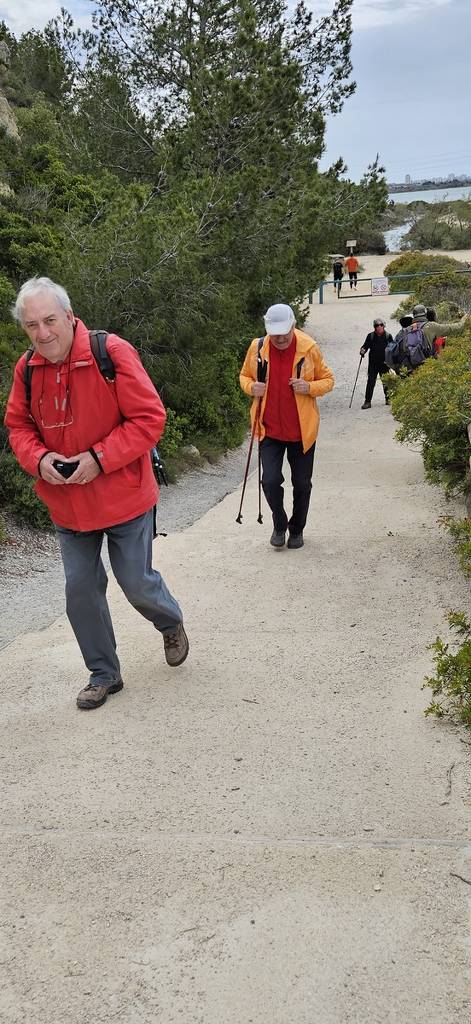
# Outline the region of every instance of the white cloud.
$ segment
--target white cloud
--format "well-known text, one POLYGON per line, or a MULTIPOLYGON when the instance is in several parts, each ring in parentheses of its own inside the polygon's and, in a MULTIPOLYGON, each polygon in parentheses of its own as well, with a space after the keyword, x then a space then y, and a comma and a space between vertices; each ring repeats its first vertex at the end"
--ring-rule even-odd
MULTIPOLYGON (((75 21, 83 27, 89 25, 94 4, 92 0, 35 0, 23 0, 19 5, 18 0, 0 0, 0 20, 4 19, 9 28, 17 35, 34 28, 41 29, 51 19, 57 16, 63 6, 71 13, 75 21)), ((375 28, 409 21, 420 15, 431 15, 435 9, 453 5, 455 0, 354 0, 353 9, 353 21, 355 29, 375 28)), ((334 0, 305 0, 316 16, 328 14, 333 10, 334 0)), ((296 0, 288 0, 288 7, 294 8, 296 0)))
POLYGON ((52 19, 58 16, 62 7, 69 11, 77 23, 82 27, 89 25, 94 4, 91 0, 73 0, 69 3, 65 0, 24 0, 20 3, 16 0, 0 0, 0 19, 6 22, 8 29, 18 36, 32 29, 41 29, 52 19))
POLYGON ((371 28, 408 21, 422 15, 431 15, 434 9, 449 6, 454 0, 354 0, 353 11, 353 22, 355 28, 371 28))
MULTIPOLYGON (((452 5, 456 0, 354 0, 352 12, 353 16, 353 25, 355 29, 375 28, 410 21, 418 16, 429 15, 436 9, 452 5)), ((315 16, 323 16, 332 12, 335 0, 306 0, 307 7, 312 10, 315 16)), ((293 9, 297 0, 288 0, 288 6, 293 9)))

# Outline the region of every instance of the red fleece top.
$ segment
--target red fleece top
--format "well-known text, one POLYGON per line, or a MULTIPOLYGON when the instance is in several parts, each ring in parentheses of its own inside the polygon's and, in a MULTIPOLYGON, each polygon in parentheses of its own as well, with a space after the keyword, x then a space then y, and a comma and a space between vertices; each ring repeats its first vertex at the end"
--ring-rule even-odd
POLYGON ((296 338, 294 335, 292 341, 287 349, 281 350, 275 347, 270 340, 269 357, 269 372, 267 396, 263 419, 266 435, 285 442, 295 442, 301 440, 301 432, 295 394, 289 383, 293 373, 293 365, 296 349, 296 338))

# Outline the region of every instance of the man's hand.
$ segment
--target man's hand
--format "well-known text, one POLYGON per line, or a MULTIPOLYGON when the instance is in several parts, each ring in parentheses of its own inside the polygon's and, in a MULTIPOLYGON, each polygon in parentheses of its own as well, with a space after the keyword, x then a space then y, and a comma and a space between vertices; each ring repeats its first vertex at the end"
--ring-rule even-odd
POLYGON ((361 347, 360 350, 360 355, 363 356, 365 355, 366 351, 367 350, 363 347, 361 347))
POLYGON ((292 387, 295 393, 304 394, 309 394, 310 388, 309 382, 303 379, 299 379, 294 377, 290 379, 289 383, 292 387))
POLYGON ((46 482, 55 485, 65 484, 67 482, 62 475, 54 468, 53 463, 55 461, 67 461, 63 455, 55 452, 49 452, 40 460, 39 471, 39 476, 46 482))
POLYGON ((80 462, 74 473, 65 481, 68 484, 86 484, 92 481, 101 472, 99 467, 88 450, 63 460, 65 462, 80 462))
POLYGON ((255 381, 252 385, 252 395, 259 398, 265 396, 266 386, 266 382, 255 381))

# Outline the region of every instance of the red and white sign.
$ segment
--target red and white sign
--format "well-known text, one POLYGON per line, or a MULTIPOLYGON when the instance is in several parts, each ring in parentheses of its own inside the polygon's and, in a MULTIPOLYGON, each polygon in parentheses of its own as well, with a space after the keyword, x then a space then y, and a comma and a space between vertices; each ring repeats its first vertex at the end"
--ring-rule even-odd
POLYGON ((372 278, 372 295, 389 295, 389 283, 388 279, 384 277, 378 278, 372 278))

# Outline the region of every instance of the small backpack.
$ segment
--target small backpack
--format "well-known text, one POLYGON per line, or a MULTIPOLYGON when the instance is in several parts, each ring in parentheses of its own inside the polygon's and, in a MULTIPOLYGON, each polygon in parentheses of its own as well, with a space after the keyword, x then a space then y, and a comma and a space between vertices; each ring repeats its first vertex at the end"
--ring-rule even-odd
POLYGON ((403 349, 411 367, 416 368, 424 363, 426 359, 430 354, 430 348, 423 331, 421 327, 415 324, 406 330, 406 336, 403 343, 403 349))
POLYGON ((389 369, 396 369, 399 365, 401 361, 401 344, 403 341, 404 329, 399 334, 386 345, 384 360, 389 369))

